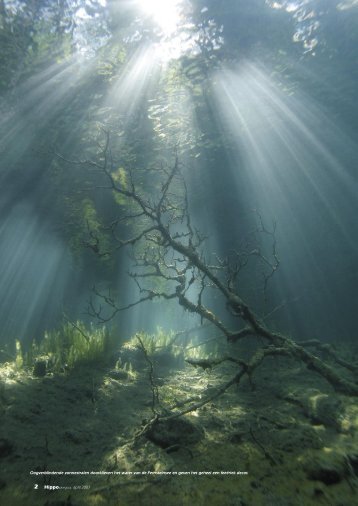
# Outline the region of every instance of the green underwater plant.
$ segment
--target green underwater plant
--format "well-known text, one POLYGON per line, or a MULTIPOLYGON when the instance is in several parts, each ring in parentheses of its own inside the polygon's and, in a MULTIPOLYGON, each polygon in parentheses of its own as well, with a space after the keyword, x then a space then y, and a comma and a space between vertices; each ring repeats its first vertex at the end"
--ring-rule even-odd
POLYGON ((157 327, 156 333, 150 333, 140 332, 133 336, 131 338, 126 345, 137 347, 138 345, 138 336, 139 336, 145 348, 150 355, 152 355, 161 351, 166 351, 174 355, 174 357, 181 353, 182 349, 175 343, 176 339, 176 335, 174 331, 166 331, 160 327, 157 327))
POLYGON ((20 369, 23 367, 24 363, 23 355, 22 350, 21 342, 18 340, 15 341, 16 350, 15 359, 15 363, 16 369, 20 369))
POLYGON ((138 347, 138 336, 139 336, 148 353, 152 355, 154 354, 167 353, 173 356, 173 358, 185 357, 189 356, 193 358, 200 358, 209 354, 212 355, 216 355, 219 351, 218 343, 212 340, 198 344, 196 336, 190 337, 188 331, 181 331, 177 332, 173 330, 166 330, 158 326, 155 333, 140 332, 131 337, 131 339, 124 344, 124 347, 138 347))
POLYGON ((138 348, 138 336, 143 346, 149 355, 155 359, 162 357, 172 357, 173 360, 184 359, 196 360, 209 359, 214 360, 221 356, 221 348, 216 339, 210 339, 199 343, 195 335, 190 337, 188 332, 183 331, 177 332, 157 327, 157 331, 153 333, 140 332, 131 337, 131 339, 124 344, 122 348, 133 349, 138 348))
POLYGON ((33 342, 27 356, 27 365, 34 366, 38 361, 43 360, 47 361, 49 369, 55 372, 59 372, 65 369, 72 369, 81 364, 96 362, 103 362, 108 356, 114 345, 114 340, 112 335, 107 328, 103 326, 96 328, 92 326, 88 330, 83 322, 79 321, 73 322, 69 321, 65 321, 59 329, 46 331, 42 340, 40 343, 33 342))

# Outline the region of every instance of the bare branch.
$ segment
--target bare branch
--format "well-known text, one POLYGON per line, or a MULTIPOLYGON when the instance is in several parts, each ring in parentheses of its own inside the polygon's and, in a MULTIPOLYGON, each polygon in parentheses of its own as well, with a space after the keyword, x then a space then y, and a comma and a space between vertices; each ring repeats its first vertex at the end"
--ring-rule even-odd
MULTIPOLYGON (((134 171, 128 171, 129 181, 123 185, 113 170, 115 166, 111 149, 109 132, 103 130, 104 142, 100 147, 99 161, 83 160, 70 160, 56 153, 59 158, 67 163, 90 166, 101 171, 108 184, 105 188, 127 200, 130 206, 123 219, 136 221, 135 235, 118 238, 114 232, 120 221, 115 219, 110 225, 115 243, 114 251, 127 246, 133 246, 133 270, 129 274, 136 284, 139 294, 138 300, 119 307, 110 294, 104 295, 93 289, 98 302, 90 301, 88 311, 102 322, 110 321, 117 313, 147 301, 160 298, 167 300, 176 299, 184 309, 211 323, 233 344, 244 337, 264 338, 270 345, 266 348, 260 348, 248 364, 238 363, 240 371, 213 396, 174 416, 179 416, 201 406, 225 392, 232 385, 239 382, 244 374, 250 375, 267 355, 286 355, 301 361, 309 368, 326 378, 335 388, 351 395, 358 395, 358 387, 354 382, 343 379, 327 364, 288 337, 272 330, 267 325, 267 319, 279 308, 276 308, 264 318, 258 317, 239 289, 238 282, 241 271, 256 259, 263 268, 263 297, 266 302, 268 284, 280 265, 276 240, 276 222, 268 230, 259 212, 254 210, 258 224, 249 237, 244 239, 239 249, 233 249, 224 260, 216 256, 217 265, 210 265, 205 259, 202 248, 205 238, 193 225, 189 210, 188 190, 180 169, 177 154, 171 168, 158 167, 157 175, 162 177, 159 196, 155 186, 149 198, 136 182, 134 171), (224 320, 206 306, 208 299, 206 295, 213 287, 233 318, 237 318, 239 330, 231 330, 224 320), (268 245, 258 246, 257 236, 269 238, 271 253, 267 253, 268 245), (159 291, 153 290, 153 277, 162 280, 165 287, 159 291)), ((99 236, 88 227, 89 240, 86 245, 99 255, 105 255, 101 248, 99 236)))

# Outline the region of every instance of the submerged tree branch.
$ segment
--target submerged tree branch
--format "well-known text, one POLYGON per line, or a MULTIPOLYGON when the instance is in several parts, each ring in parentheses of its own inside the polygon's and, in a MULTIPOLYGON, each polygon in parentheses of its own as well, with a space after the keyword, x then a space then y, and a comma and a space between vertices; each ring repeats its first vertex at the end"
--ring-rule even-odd
MULTIPOLYGON (((129 182, 125 184, 116 177, 110 146, 109 132, 105 132, 105 142, 101 149, 100 162, 82 161, 71 161, 59 156, 68 163, 87 164, 100 170, 107 184, 103 186, 130 203, 130 210, 126 215, 134 220, 136 232, 133 236, 119 239, 115 235, 116 244, 115 251, 127 246, 132 247, 135 270, 129 274, 138 288, 139 296, 137 300, 122 307, 111 297, 95 291, 96 296, 110 309, 109 315, 105 316, 101 305, 90 302, 90 312, 102 322, 111 320, 118 312, 157 298, 168 300, 176 299, 184 310, 198 315, 201 320, 213 324, 232 344, 245 337, 262 338, 269 346, 257 350, 247 364, 237 360, 239 372, 215 394, 178 414, 171 416, 180 416, 200 407, 221 395, 233 384, 238 384, 245 374, 250 376, 267 355, 286 355, 301 361, 310 369, 324 377, 335 389, 350 395, 358 395, 358 385, 341 377, 332 367, 288 337, 270 329, 266 322, 267 318, 260 318, 246 301, 240 291, 238 276, 250 258, 257 258, 268 270, 264 275, 264 298, 267 298, 267 285, 279 266, 275 233, 276 223, 269 231, 258 213, 259 225, 256 232, 269 237, 272 245, 270 258, 259 248, 248 245, 243 252, 232 251, 230 258, 220 259, 216 256, 217 264, 212 264, 205 259, 202 247, 205 238, 194 227, 191 220, 187 187, 181 171, 181 167, 177 155, 170 169, 158 168, 157 175, 163 177, 160 186, 153 186, 150 197, 143 191, 134 171, 128 173, 129 182), (238 320, 238 328, 234 330, 208 306, 208 288, 214 288, 220 296, 231 316, 238 320), (159 290, 153 289, 153 279, 158 279, 163 287, 159 290)), ((100 251, 99 242, 94 232, 90 234, 93 252, 100 251)), ((354 367, 344 366, 354 372, 354 367)))

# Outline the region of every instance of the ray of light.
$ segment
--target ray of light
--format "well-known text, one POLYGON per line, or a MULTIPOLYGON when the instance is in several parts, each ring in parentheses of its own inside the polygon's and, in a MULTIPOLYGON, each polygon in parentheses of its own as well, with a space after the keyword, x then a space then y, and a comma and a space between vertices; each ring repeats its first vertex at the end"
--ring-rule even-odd
POLYGON ((0 296, 0 311, 3 321, 0 338, 6 340, 10 337, 16 337, 21 340, 27 338, 42 326, 51 326, 66 303, 64 296, 66 289, 73 279, 73 272, 70 258, 66 249, 50 232, 47 226, 42 223, 33 212, 30 206, 22 204, 14 206, 12 213, 1 223, 0 232, 0 238, 2 246, 0 257, 0 274, 2 281, 0 296))
POLYGON ((342 152, 351 141, 333 125, 325 113, 307 97, 291 97, 282 92, 259 66, 248 63, 240 72, 224 71, 218 78, 217 100, 219 105, 218 110, 225 126, 235 136, 240 155, 244 161, 243 168, 252 182, 253 193, 258 192, 258 200, 270 202, 271 210, 278 206, 278 198, 282 205, 291 208, 296 205, 302 209, 302 203, 314 208, 319 201, 327 216, 346 234, 346 239, 350 241, 350 235, 340 221, 342 210, 347 204, 347 199, 343 202, 335 198, 337 191, 344 192, 349 201, 355 199, 358 185, 338 155, 332 152, 333 144, 335 149, 342 152))
POLYGON ((248 62, 236 70, 224 70, 216 76, 215 100, 213 107, 219 118, 223 133, 232 139, 233 151, 232 165, 229 170, 237 182, 238 198, 245 201, 246 208, 257 207, 268 224, 272 218, 277 221, 277 235, 279 252, 282 262, 274 284, 280 300, 300 295, 301 299, 295 310, 297 327, 306 325, 316 335, 324 326, 327 331, 338 329, 341 321, 335 311, 337 293, 348 308, 352 302, 344 281, 351 257, 357 254, 358 232, 356 217, 358 210, 358 187, 354 172, 353 162, 357 153, 356 145, 315 99, 299 91, 291 95, 278 86, 267 69, 257 62, 248 62))
POLYGON ((155 48, 151 45, 138 48, 137 50, 115 79, 113 84, 106 98, 105 105, 113 107, 120 110, 124 114, 129 115, 134 111, 144 96, 149 95, 153 92, 153 86, 160 70, 158 63, 155 56, 155 48))
POLYGON ((22 84, 17 94, 22 97, 21 102, 14 107, 10 105, 0 121, 1 138, 0 143, 0 149, 5 155, 5 162, 1 177, 6 177, 7 173, 13 169, 17 162, 30 150, 39 149, 38 143, 42 141, 39 136, 41 129, 47 130, 52 127, 61 111, 79 96, 79 89, 81 85, 93 70, 93 62, 81 63, 75 58, 66 62, 52 64, 22 84))

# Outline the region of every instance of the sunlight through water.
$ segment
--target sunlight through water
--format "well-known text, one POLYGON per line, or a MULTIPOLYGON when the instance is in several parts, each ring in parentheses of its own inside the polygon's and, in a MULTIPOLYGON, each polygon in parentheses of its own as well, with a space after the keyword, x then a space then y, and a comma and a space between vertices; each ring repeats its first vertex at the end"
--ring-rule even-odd
POLYGON ((76 277, 72 268, 72 260, 65 247, 35 213, 28 204, 17 204, 0 224, 0 235, 3 246, 0 255, 0 273, 2 281, 2 291, 0 295, 0 304, 2 311, 6 313, 7 317, 1 328, 0 339, 6 336, 15 336, 21 339, 28 338, 31 332, 42 331, 41 326, 50 325, 54 320, 56 313, 64 307, 65 296, 70 280, 74 281, 76 277))
POLYGON ((244 62, 235 69, 223 68, 216 76, 214 109, 220 120, 223 135, 230 139, 233 147, 231 165, 229 169, 241 195, 246 195, 244 206, 258 209, 268 224, 274 220, 277 224, 277 239, 281 258, 285 259, 275 280, 277 291, 281 293, 279 300, 286 300, 289 294, 294 298, 298 291, 302 293, 301 308, 305 297, 310 301, 306 310, 320 303, 318 298, 312 303, 317 284, 320 288, 320 299, 334 303, 333 294, 340 289, 341 278, 338 272, 327 277, 329 259, 342 254, 343 249, 357 251, 355 206, 358 189, 352 163, 355 151, 354 141, 345 130, 341 128, 327 110, 309 95, 298 91, 292 95, 284 90, 265 66, 259 62, 244 62), (335 277, 336 286, 334 290, 332 277, 335 277))
POLYGON ((179 24, 181 19, 180 8, 183 0, 138 0, 139 5, 143 12, 150 16, 159 26, 163 32, 164 35, 168 36, 177 30, 179 24))
POLYGON ((160 39, 156 46, 156 57, 159 61, 166 62, 170 60, 179 58, 188 51, 193 51, 196 45, 195 38, 188 36, 188 30, 192 29, 193 25, 187 21, 188 14, 191 10, 191 2, 187 0, 155 0, 151 1, 143 0, 137 0, 138 9, 154 21, 159 30, 158 34, 160 39))
POLYGON ((223 70, 217 79, 218 84, 216 96, 218 104, 218 112, 222 118, 224 129, 228 128, 234 137, 246 169, 261 202, 268 201, 273 208, 285 202, 289 208, 293 206, 295 199, 299 199, 299 208, 304 200, 309 205, 321 204, 332 220, 338 224, 342 208, 342 204, 332 197, 338 188, 353 199, 356 191, 356 184, 349 172, 336 155, 342 153, 344 148, 350 144, 350 140, 332 122, 325 112, 316 105, 308 96, 300 95, 291 96, 282 91, 269 74, 259 63, 246 63, 237 72, 230 70, 223 70), (300 188, 307 188, 307 183, 311 193, 300 194, 300 188))
POLYGON ((119 109, 127 115, 132 113, 146 94, 150 93, 153 87, 159 68, 156 62, 155 50, 152 46, 139 47, 123 69, 115 78, 107 97, 106 106, 112 106, 119 109))

